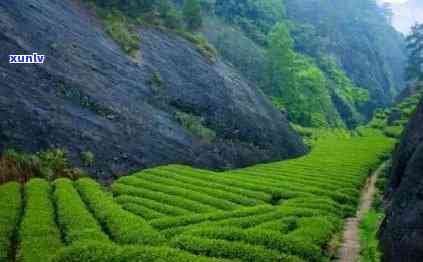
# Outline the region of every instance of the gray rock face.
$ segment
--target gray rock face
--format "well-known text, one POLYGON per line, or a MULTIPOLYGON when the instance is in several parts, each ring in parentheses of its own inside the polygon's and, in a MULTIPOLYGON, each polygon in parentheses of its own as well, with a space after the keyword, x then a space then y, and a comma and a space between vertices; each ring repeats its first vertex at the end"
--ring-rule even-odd
POLYGON ((7 147, 33 151, 54 147, 66 148, 72 161, 80 166, 82 151, 92 151, 97 163, 89 171, 104 177, 162 164, 177 162, 216 169, 235 168, 259 162, 299 156, 307 151, 299 136, 291 130, 284 116, 271 106, 261 93, 251 86, 229 67, 220 62, 212 64, 197 51, 195 46, 173 34, 150 29, 140 29, 142 58, 138 62, 131 59, 104 33, 96 19, 75 1, 67 0, 9 0, 0 3, 0 151, 7 147), (175 111, 185 111, 203 118, 205 125, 215 131, 218 138, 212 142, 205 142, 181 126, 175 118, 175 111), (8 54, 30 54, 34 52, 46 55, 46 62, 42 64, 8 64, 8 54), (153 76, 159 74, 163 83, 158 87, 151 84, 153 76))
POLYGON ((398 148, 394 156, 390 185, 387 193, 387 197, 391 202, 387 215, 380 232, 381 246, 384 252, 384 261, 393 262, 398 262, 402 261, 411 262, 418 262, 423 261, 423 99, 418 110, 413 118, 408 125, 406 131, 398 148))

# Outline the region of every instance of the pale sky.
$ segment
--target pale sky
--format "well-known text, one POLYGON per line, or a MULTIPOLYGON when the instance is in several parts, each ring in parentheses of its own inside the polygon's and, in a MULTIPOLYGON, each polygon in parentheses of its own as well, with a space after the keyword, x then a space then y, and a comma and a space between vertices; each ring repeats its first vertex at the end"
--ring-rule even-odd
POLYGON ((411 26, 418 22, 423 22, 423 0, 376 0, 380 3, 392 3, 392 11, 394 12, 394 16, 392 21, 393 25, 397 30, 406 34, 410 32, 411 26))

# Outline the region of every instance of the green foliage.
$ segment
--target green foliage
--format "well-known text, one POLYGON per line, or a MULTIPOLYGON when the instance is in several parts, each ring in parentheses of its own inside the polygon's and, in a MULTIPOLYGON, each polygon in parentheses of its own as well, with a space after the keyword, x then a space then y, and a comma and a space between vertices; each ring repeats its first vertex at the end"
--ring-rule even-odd
POLYGON ((151 221, 151 225, 156 228, 160 230, 164 230, 172 228, 190 225, 197 224, 205 222, 214 222, 219 221, 236 218, 240 218, 259 214, 263 214, 271 211, 274 209, 268 205, 260 205, 255 207, 242 208, 232 211, 228 212, 224 212, 220 211, 201 214, 197 214, 181 216, 173 217, 167 217, 151 221))
MULTIPOLYGON (((319 67, 329 55, 334 56, 339 66, 353 82, 355 86, 368 90, 372 100, 379 104, 383 104, 392 99, 397 91, 404 86, 403 76, 405 57, 405 48, 403 38, 390 24, 384 11, 372 0, 346 1, 338 1, 334 2, 323 0, 308 1, 298 0, 285 0, 287 18, 292 24, 292 36, 295 40, 295 50, 314 58, 319 67)), ((342 89, 342 86, 336 86, 342 89)))
POLYGON ((82 198, 86 203, 100 223, 106 227, 112 239, 118 243, 127 244, 142 244, 157 245, 162 243, 163 239, 161 235, 149 226, 147 222, 141 218, 129 212, 122 209, 112 198, 102 191, 100 185, 88 178, 84 178, 75 182, 77 188, 80 193, 82 198))
POLYGON ((12 149, 7 149, 0 159, 0 183, 8 181, 16 181, 25 182, 34 177, 44 178, 51 181, 59 177, 67 177, 72 179, 76 179, 86 174, 83 171, 77 168, 72 168, 67 158, 66 151, 61 149, 51 149, 33 154, 22 153, 12 149))
POLYGON ((383 213, 380 213, 373 211, 368 212, 360 223, 360 241, 361 245, 360 258, 360 262, 379 262, 381 258, 381 253, 379 249, 378 242, 378 238, 377 233, 381 222, 383 218, 383 213))
MULTIPOLYGON (((232 202, 232 204, 227 203, 225 206, 221 206, 222 209, 226 209, 227 205, 232 206, 228 209, 233 209, 233 207, 238 207, 235 205, 252 206, 264 203, 256 200, 256 199, 241 195, 237 193, 230 192, 230 190, 223 190, 218 187, 211 189, 207 188, 211 185, 199 182, 189 178, 175 178, 175 175, 171 172, 164 170, 156 170, 147 170, 142 173, 138 175, 133 175, 137 178, 144 180, 160 183, 164 185, 170 185, 179 187, 195 191, 201 191, 212 197, 232 202)), ((210 205, 215 205, 213 200, 210 205)))
MULTIPOLYGON (((219 173, 180 165, 163 166, 142 171, 115 181, 111 187, 112 193, 102 191, 101 185, 86 177, 74 182, 68 179, 56 179, 52 188, 46 180, 33 179, 25 187, 25 202, 24 215, 18 235, 18 261, 48 261, 53 256, 52 262, 93 261, 119 262, 133 261, 225 261, 225 259, 247 261, 328 261, 331 255, 326 249, 334 235, 341 231, 343 218, 354 214, 362 188, 370 171, 375 169, 382 157, 392 150, 395 140, 386 137, 378 130, 362 127, 354 134, 338 131, 310 129, 314 140, 312 152, 305 156, 290 160, 258 165, 219 173), (67 246, 62 249, 62 238, 67 246)), ((7 256, 19 218, 20 208, 19 184, 7 184, 0 187, 0 206, 14 211, 0 214, 0 222, 5 222, 0 229, 0 255, 7 256)), ((374 248, 373 244, 365 245, 374 248)))
POLYGON ((369 94, 368 90, 357 87, 340 67, 337 63, 334 57, 326 56, 322 56, 318 61, 318 65, 324 73, 326 77, 331 95, 333 101, 337 101, 334 104, 342 119, 349 128, 354 128, 364 120, 362 115, 359 111, 358 108, 370 100, 369 94))
POLYGON ((223 57, 229 61, 250 80, 256 81, 269 97, 285 98, 283 103, 274 103, 278 106, 283 105, 291 121, 305 126, 322 127, 346 127, 353 129, 365 121, 369 112, 377 106, 384 105, 393 98, 404 84, 403 73, 405 53, 404 42, 401 35, 393 29, 383 11, 371 0, 329 2, 325 0, 287 0, 283 1, 271 0, 248 0, 234 1, 216 0, 215 6, 217 17, 209 20, 221 20, 227 22, 222 26, 218 25, 222 37, 217 37, 212 27, 216 26, 217 22, 206 23, 204 31, 223 57), (261 52, 270 48, 268 57, 261 57, 261 52), (280 33, 275 38, 279 43, 268 39, 276 32, 280 33), (273 55, 275 45, 280 51, 279 57, 273 55), (268 71, 262 67, 265 63, 269 64, 268 71), (284 24, 284 30, 277 24, 284 24))
POLYGON ((213 239, 207 239, 196 237, 183 235, 176 238, 173 243, 174 246, 179 249, 186 250, 194 254, 229 259, 238 259, 244 261, 252 261, 250 262, 259 261, 287 261, 283 255, 275 251, 268 250, 262 247, 253 245, 246 244, 242 242, 213 239))
MULTIPOLYGON (((317 261, 321 258, 320 249, 312 244, 309 240, 313 235, 312 231, 308 236, 302 230, 300 235, 300 230, 294 230, 291 234, 283 235, 276 231, 257 229, 244 230, 236 227, 228 227, 224 226, 214 227, 205 227, 207 226, 189 231, 182 235, 189 235, 198 238, 229 241, 228 246, 232 245, 240 241, 253 245, 252 247, 263 246, 268 249, 267 253, 278 255, 283 254, 293 254, 301 256, 308 261, 317 261), (279 254, 274 251, 281 252, 279 254)), ((326 232, 326 235, 330 235, 331 231, 325 228, 319 223, 320 228, 318 230, 326 232)), ((237 255, 229 258, 239 258, 243 259, 243 254, 235 254, 237 255)), ((177 236, 176 241, 180 240, 177 236)), ((249 249, 247 246, 247 255, 249 249)))
POLYGON ((201 7, 200 4, 199 0, 184 0, 183 12, 184 20, 187 26, 188 30, 193 31, 195 31, 199 29, 202 25, 201 7))
POLYGON ((269 59, 269 80, 265 87, 272 88, 266 92, 273 97, 280 98, 280 101, 272 99, 278 106, 282 105, 287 109, 289 118, 295 123, 313 127, 336 126, 343 126, 340 118, 333 106, 328 89, 328 84, 324 75, 321 70, 317 67, 307 58, 294 52, 293 47, 294 42, 290 35, 288 27, 283 23, 278 23, 271 33, 269 39, 269 51, 268 55, 269 59))
POLYGON ((212 142, 216 137, 216 133, 212 129, 208 128, 204 125, 205 122, 203 118, 186 113, 179 111, 177 111, 175 116, 177 120, 182 126, 193 134, 202 139, 208 142, 212 142))
POLYGON ((216 0, 215 6, 216 14, 222 17, 228 21, 240 27, 246 34, 249 37, 261 45, 266 45, 266 35, 270 32, 274 25, 282 20, 285 13, 283 1, 273 0, 246 0, 234 1, 216 0))
POLYGON ((408 60, 407 75, 408 80, 423 80, 423 59, 422 61, 423 53, 423 24, 417 24, 412 27, 412 30, 410 34, 407 38, 407 47, 409 54, 408 60))
POLYGON ((401 138, 405 125, 409 122, 409 120, 413 115, 423 95, 423 89, 420 83, 417 83, 416 86, 411 93, 402 98, 395 104, 389 108, 376 110, 373 116, 373 119, 369 122, 368 126, 375 129, 380 130, 387 136, 398 139, 401 138))
POLYGON ((146 188, 141 188, 122 183, 124 181, 120 180, 119 183, 115 183, 112 187, 112 189, 115 194, 121 194, 133 196, 146 198, 160 202, 190 211, 195 212, 212 212, 217 210, 209 205, 207 205, 181 197, 160 192, 155 192, 154 189, 148 187, 146 188))
POLYGON ((18 242, 19 242, 16 261, 21 262, 48 261, 63 246, 61 239, 60 232, 55 222, 55 217, 53 204, 51 201, 51 187, 47 181, 40 179, 33 179, 25 185, 25 202, 26 200, 24 215, 21 222, 19 230, 18 242))
POLYGON ((211 62, 213 63, 217 61, 217 52, 213 46, 209 44, 209 43, 206 38, 199 34, 194 34, 183 30, 179 30, 177 31, 176 31, 180 36, 194 44, 197 48, 198 51, 211 62))
POLYGON ((134 17, 144 13, 152 12, 156 1, 154 0, 88 0, 96 3, 96 5, 105 9, 116 9, 126 14, 126 15, 134 17))
POLYGON ((402 126, 388 126, 383 129, 384 134, 388 136, 389 137, 400 139, 403 132, 404 127, 402 126))
POLYGON ((123 203, 121 204, 124 209, 147 220, 155 219, 163 217, 164 215, 152 209, 139 205, 132 203, 123 203))
POLYGON ((19 218, 22 204, 21 193, 21 188, 19 184, 15 182, 10 182, 0 186, 0 248, 0 261, 8 261, 9 256, 12 245, 13 238, 18 226, 19 218))
POLYGON ((81 153, 81 157, 84 165, 87 166, 93 166, 95 162, 95 155, 90 151, 85 151, 81 153))
POLYGON ((241 206, 226 199, 231 199, 232 195, 227 194, 223 195, 222 194, 216 197, 206 194, 196 192, 200 188, 185 186, 181 182, 180 184, 172 179, 168 179, 155 175, 142 174, 144 176, 136 176, 126 177, 119 179, 120 183, 126 184, 131 186, 144 188, 153 191, 160 191, 172 195, 182 197, 186 199, 194 201, 210 207, 215 209, 226 210, 232 210, 240 207, 241 206))
POLYGON ((234 28, 234 26, 221 18, 216 16, 206 16, 204 19, 204 25, 201 32, 206 36, 208 40, 217 50, 220 56, 232 65, 246 78, 254 83, 262 83, 266 77, 266 71, 267 63, 264 48, 255 43, 252 39, 248 38, 240 28, 234 28))
POLYGON ((120 12, 116 10, 111 11, 102 11, 106 13, 102 15, 103 21, 105 25, 105 29, 108 34, 117 42, 124 52, 134 57, 136 56, 139 50, 139 46, 141 40, 138 34, 132 30, 130 25, 126 17, 120 12))
POLYGON ((79 262, 83 261, 96 262, 116 262, 139 261, 176 262, 189 262, 193 261, 204 262, 218 262, 223 260, 209 258, 197 256, 178 250, 165 247, 133 246, 120 246, 98 242, 93 242, 89 243, 82 243, 68 247, 60 251, 60 252, 51 262, 79 262))
POLYGON ((110 240, 109 239, 106 234, 103 233, 101 227, 90 213, 74 187, 73 182, 67 179, 59 179, 54 182, 54 197, 57 213, 58 223, 65 236, 65 240, 67 244, 72 244, 77 242, 95 241, 106 243, 110 240))
POLYGON ((170 29, 176 30, 181 28, 182 26, 182 18, 180 13, 174 8, 172 8, 165 14, 167 15, 163 17, 164 23, 165 26, 170 29))
POLYGON ((135 205, 139 207, 143 207, 161 214, 164 216, 177 216, 193 214, 190 211, 171 205, 164 204, 164 203, 145 198, 132 196, 124 194, 118 194, 119 190, 115 190, 118 195, 115 200, 125 208, 125 204, 131 204, 135 205))
MULTIPOLYGON (((325 261, 331 255, 326 253, 325 248, 331 242, 332 236, 342 230, 342 219, 355 213, 361 189, 370 170, 375 168, 383 155, 392 150, 395 140, 384 137, 380 132, 364 132, 359 136, 340 131, 333 133, 327 131, 319 131, 322 137, 315 140, 312 153, 304 157, 292 160, 261 165, 220 173, 196 169, 179 165, 164 166, 143 171, 135 174, 131 177, 122 178, 113 184, 112 189, 120 204, 124 205, 131 204, 129 208, 141 216, 147 216, 150 224, 168 238, 174 247, 199 255, 219 258, 238 259, 245 261, 290 261, 325 261), (172 211, 165 213, 169 205, 189 212, 181 214, 172 211)), ((313 137, 319 132, 313 130, 313 137)))

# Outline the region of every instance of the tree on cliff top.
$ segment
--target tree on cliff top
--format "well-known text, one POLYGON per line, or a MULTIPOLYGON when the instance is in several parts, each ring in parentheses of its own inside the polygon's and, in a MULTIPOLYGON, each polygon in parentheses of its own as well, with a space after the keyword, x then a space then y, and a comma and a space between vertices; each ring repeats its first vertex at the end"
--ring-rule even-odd
POLYGON ((201 6, 199 1, 197 0, 185 0, 185 1, 183 9, 183 13, 184 19, 189 30, 194 31, 200 28, 202 25, 201 6))
POLYGON ((408 80, 418 80, 423 81, 423 23, 421 24, 417 24, 412 27, 412 32, 407 38, 407 48, 409 52, 408 64, 407 71, 407 76, 408 80))

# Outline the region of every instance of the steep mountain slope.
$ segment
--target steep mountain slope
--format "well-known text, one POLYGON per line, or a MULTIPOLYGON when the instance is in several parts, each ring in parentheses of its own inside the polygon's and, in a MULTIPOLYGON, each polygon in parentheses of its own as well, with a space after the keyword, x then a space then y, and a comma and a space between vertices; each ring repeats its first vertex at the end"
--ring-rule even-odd
POLYGON ((387 216, 382 227, 380 236, 381 240, 381 245, 384 252, 384 261, 423 261, 423 233, 421 224, 423 220, 423 160, 423 99, 416 113, 408 125, 404 134, 401 142, 394 156, 390 183, 387 194, 387 198, 391 201, 390 207, 388 209, 387 216))
POLYGON ((74 163, 81 164, 81 153, 91 151, 95 156, 95 167, 90 169, 99 176, 125 173, 131 170, 160 164, 176 162, 211 168, 225 168, 241 166, 258 162, 297 156, 307 152, 300 138, 290 128, 284 116, 270 105, 264 96, 229 67, 221 62, 211 63, 199 53, 192 44, 172 34, 151 29, 143 29, 139 32, 142 39, 140 60, 136 61, 124 54, 116 44, 105 35, 98 21, 76 1, 14 0, 0 2, 0 79, 0 149, 11 147, 33 151, 50 147, 67 148, 74 163), (35 52, 46 55, 46 63, 41 65, 8 64, 8 54, 31 54, 35 52), (201 137, 190 130, 188 124, 195 124, 217 136, 201 137), (184 121, 196 122, 182 124, 181 115, 185 117, 184 121))

